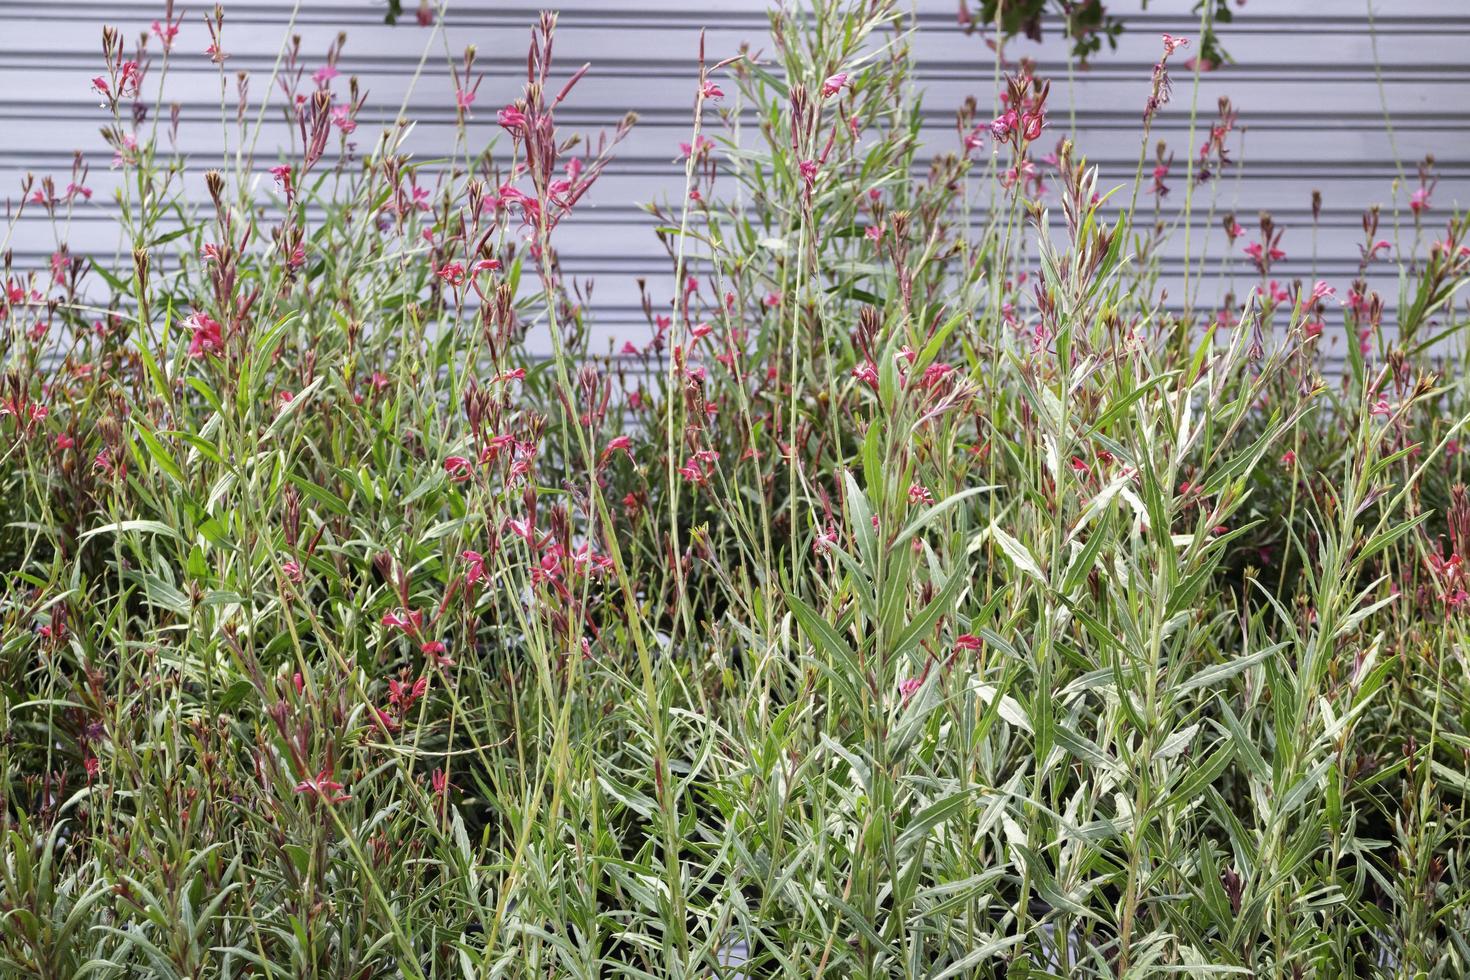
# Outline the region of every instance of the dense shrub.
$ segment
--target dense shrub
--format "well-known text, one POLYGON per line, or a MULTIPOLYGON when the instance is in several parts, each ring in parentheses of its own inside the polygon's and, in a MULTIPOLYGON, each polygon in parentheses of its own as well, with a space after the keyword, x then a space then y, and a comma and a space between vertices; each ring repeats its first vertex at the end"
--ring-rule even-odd
MULTIPOLYGON (((1470 968, 1466 837, 1470 712, 1463 563, 1470 527, 1459 447, 1469 418, 1455 298, 1470 269, 1465 218, 1435 214, 1428 161, 1409 214, 1414 248, 1379 240, 1377 208, 1366 213, 1361 273, 1352 283, 1279 282, 1281 228, 1264 214, 1251 232, 1203 203, 1231 162, 1236 112, 1227 102, 1174 177, 1194 232, 1258 285, 1221 303, 1197 250, 1181 297, 1166 299, 1159 254, 1183 224, 1146 206, 1152 125, 1182 40, 1165 36, 1153 79, 1141 78, 1138 179, 1115 189, 1048 122, 1048 86, 1025 70, 957 112, 957 147, 923 169, 905 13, 891 0, 824 1, 771 17, 770 60, 700 58, 681 198, 650 209, 671 257, 667 283, 647 285, 648 334, 608 353, 589 341, 596 310, 557 260, 558 230, 614 158, 632 117, 578 143, 555 120, 583 76, 552 68, 554 16, 534 26, 525 92, 489 125, 467 123, 480 81, 473 50, 456 64, 460 140, 449 160, 419 162, 404 153, 405 125, 367 133, 357 81, 306 69, 292 47, 277 77, 296 138, 267 160, 243 109, 222 169, 202 173, 170 148, 169 124, 135 108, 168 65, 172 20, 135 56, 109 31, 98 89, 118 173, 122 263, 57 250, 50 271, 5 267, 0 685, 5 715, 0 950, 13 976, 1146 976, 1163 974, 1463 976, 1470 968), (1369 288, 1374 268, 1397 271, 1395 303, 1369 288)), ((68 190, 30 181, 24 206, 61 217, 84 204, 80 163, 68 190)), ((212 52, 227 54, 230 35, 216 13, 212 52)))

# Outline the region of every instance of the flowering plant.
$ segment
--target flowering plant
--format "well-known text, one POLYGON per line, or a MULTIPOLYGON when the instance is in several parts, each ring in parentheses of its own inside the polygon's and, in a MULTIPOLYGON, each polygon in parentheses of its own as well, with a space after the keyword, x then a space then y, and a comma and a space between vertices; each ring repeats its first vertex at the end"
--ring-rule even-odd
MULTIPOLYGON (((597 70, 556 64, 557 17, 536 20, 519 90, 506 93, 472 48, 445 60, 447 154, 414 157, 405 121, 382 117, 337 37, 316 64, 293 39, 264 88, 227 72, 235 29, 220 9, 183 28, 171 4, 133 53, 110 28, 92 85, 113 169, 24 182, 10 219, 56 230, 55 252, 35 269, 7 252, 0 298, 0 702, 7 724, 0 742, 0 972, 21 976, 672 976, 1253 975, 1464 974, 1470 744, 1470 499, 1463 485, 1470 218, 1447 211, 1431 157, 1399 206, 1366 208, 1343 275, 1308 273, 1322 196, 1296 218, 1223 214, 1219 177, 1242 165, 1236 106, 1222 99, 1197 148, 1149 145, 1179 57, 1202 41, 1167 34, 1137 84, 1142 132, 1132 182, 1088 162, 1031 63, 954 108, 954 133, 925 148, 905 6, 890 0, 822 0, 773 12, 766 51, 696 52, 672 198, 649 203, 650 237, 668 247, 667 276, 639 283, 641 322, 608 342, 602 308, 558 248, 610 183, 635 116, 583 137, 563 125, 597 70), (170 59, 187 48, 221 70, 224 144, 203 163, 178 150, 185 113, 159 110, 170 59), (117 261, 72 252, 70 214, 102 203, 125 244, 117 261), (281 146, 258 141, 267 110, 281 114, 281 146)), ((436 52, 445 10, 425 0, 417 19, 436 52)))

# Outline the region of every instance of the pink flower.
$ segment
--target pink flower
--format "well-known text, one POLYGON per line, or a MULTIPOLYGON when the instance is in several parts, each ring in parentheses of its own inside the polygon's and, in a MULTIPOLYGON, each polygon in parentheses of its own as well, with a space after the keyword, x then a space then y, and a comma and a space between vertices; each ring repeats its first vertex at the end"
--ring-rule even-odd
POLYGON ((434 795, 443 797, 450 785, 447 775, 442 769, 436 768, 431 775, 431 785, 434 795))
POLYGON ((210 353, 220 353, 223 349, 222 326, 204 313, 194 312, 185 321, 185 325, 192 332, 188 354, 192 358, 201 358, 210 353))
POLYGON ((1287 450, 1280 458, 1283 465, 1289 468, 1294 468, 1297 461, 1297 455, 1294 450, 1287 450))
POLYGON ((415 702, 425 694, 428 683, 428 677, 421 677, 410 686, 402 684, 395 679, 388 679, 390 705, 396 709, 401 716, 411 709, 415 702))
POLYGON ((448 457, 444 460, 443 466, 450 479, 457 482, 468 480, 472 474, 472 462, 466 457, 456 455, 448 457))
POLYGON ((467 111, 476 99, 476 91, 460 89, 456 91, 456 104, 459 109, 467 111))
POLYGON ((902 681, 898 687, 905 705, 922 686, 923 681, 923 677, 911 677, 902 681))
POLYGON ((820 93, 823 98, 828 98, 841 92, 849 83, 849 75, 844 72, 838 72, 828 77, 821 86, 820 93))
POLYGON ((447 263, 435 273, 442 280, 452 286, 459 287, 465 280, 465 270, 463 264, 456 262, 447 263))
POLYGON ((1273 245, 1268 249, 1258 242, 1254 242, 1245 247, 1245 253, 1250 256, 1258 268, 1265 271, 1267 257, 1272 262, 1280 260, 1285 258, 1285 251, 1273 245))
POLYGON ((156 20, 152 23, 151 30, 160 40, 165 51, 169 51, 179 30, 180 22, 164 23, 156 20))
MULTIPOLYGON (((1270 298, 1272 304, 1279 304, 1287 302, 1290 298, 1290 293, 1275 279, 1269 281, 1268 287, 1270 298)), ((1262 292, 1258 286, 1255 291, 1258 295, 1262 292)))
POLYGON ((486 579, 487 575, 484 565, 484 556, 474 550, 466 550, 461 553, 461 559, 465 561, 467 565, 465 576, 467 585, 474 585, 486 579))
POLYGON ((1002 142, 1008 139, 1012 132, 1018 127, 1019 117, 1015 109, 1010 109, 995 118, 990 125, 991 133, 995 140, 1002 142))
POLYGON ((452 666, 455 662, 447 656, 447 647, 444 642, 435 640, 423 643, 421 647, 421 652, 432 660, 434 665, 442 668, 452 666))
POLYGON ((525 127, 528 121, 526 115, 513 105, 508 105, 497 113, 498 124, 505 129, 513 131, 525 127))
POLYGON ((1412 212, 1416 215, 1429 209, 1429 196, 1430 192, 1428 188, 1420 187, 1413 192, 1410 199, 1410 205, 1412 212))
POLYGON ((677 471, 685 480, 698 486, 707 484, 709 474, 705 472, 697 459, 691 459, 682 466, 678 467, 677 471))
POLYGON ((289 581, 300 584, 303 580, 303 573, 301 568, 297 562, 293 560, 287 560, 281 566, 281 572, 289 581))
POLYGON ((1458 553, 1453 553, 1447 558, 1441 558, 1438 554, 1432 553, 1428 556, 1428 562, 1435 575, 1445 580, 1455 580, 1459 575, 1464 561, 1458 553))
POLYGON ((630 437, 626 435, 619 435, 610 440, 604 450, 602 456, 604 461, 614 453, 620 451, 626 453, 631 459, 631 449, 632 441, 630 437))
POLYGON ((270 168, 270 172, 278 184, 285 192, 289 197, 292 192, 292 177, 291 166, 283 164, 270 168))
POLYGON ((701 135, 696 137, 693 143, 681 142, 680 149, 682 157, 686 159, 692 155, 703 158, 714 146, 714 142, 701 135))
POLYGON ((956 637, 954 644, 954 649, 958 651, 975 652, 982 648, 982 641, 977 635, 966 633, 956 637))
POLYGON ((1173 36, 1165 32, 1162 36, 1165 50, 1165 57, 1172 55, 1178 48, 1188 46, 1190 42, 1187 38, 1173 36))
POLYGON ((1310 302, 1314 303, 1323 298, 1335 295, 1336 289, 1324 281, 1317 281, 1314 285, 1311 295, 1310 302))
POLYGON ((351 135, 358 125, 352 115, 352 107, 347 104, 342 104, 333 108, 331 122, 345 135, 351 135))
POLYGON ((706 80, 702 85, 700 91, 701 96, 706 99, 716 99, 724 97, 724 93, 716 83, 706 80))
POLYGON ((925 388, 934 388, 953 372, 954 368, 947 363, 937 362, 928 366, 921 375, 920 385, 925 388))
POLYGON ((330 64, 323 66, 313 73, 312 78, 315 84, 320 88, 325 85, 340 74, 336 67, 330 64))
POLYGON ((309 793, 329 804, 334 804, 342 802, 350 798, 349 794, 341 793, 344 785, 332 779, 332 769, 324 768, 314 776, 308 776, 295 786, 295 793, 309 793))
POLYGON ((809 185, 814 182, 819 170, 819 164, 814 160, 802 160, 799 165, 799 171, 802 178, 809 185))
POLYGON ((908 490, 908 498, 911 504, 930 504, 934 501, 932 495, 928 489, 918 483, 913 483, 908 490))
POLYGON ((4 401, 0 401, 0 418, 11 416, 23 421, 28 418, 34 421, 43 420, 49 413, 45 407, 27 403, 26 401, 18 401, 13 397, 4 401))
POLYGON ((497 459, 502 449, 514 444, 514 436, 507 434, 498 434, 487 440, 479 455, 479 461, 482 465, 490 463, 497 459))
POLYGON ((1024 138, 1029 142, 1039 138, 1045 123, 1044 111, 1039 110, 1021 115, 1021 127, 1024 138))
POLYGON ((381 621, 383 626, 401 630, 406 633, 417 634, 421 629, 423 613, 417 610, 408 610, 398 609, 384 614, 381 621))

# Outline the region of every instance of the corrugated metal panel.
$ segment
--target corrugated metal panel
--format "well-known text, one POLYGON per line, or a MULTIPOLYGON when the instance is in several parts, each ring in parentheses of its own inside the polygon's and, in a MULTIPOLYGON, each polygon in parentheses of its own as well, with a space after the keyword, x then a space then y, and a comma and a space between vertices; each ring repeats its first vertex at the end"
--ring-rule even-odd
MULTIPOLYGON (((1396 179, 1428 152, 1438 157, 1435 221, 1470 200, 1470 7, 1464 0, 1378 0, 1371 31, 1367 4, 1348 0, 1256 0, 1218 33, 1238 64, 1202 78, 1197 100, 1203 126, 1221 94, 1233 99, 1245 127, 1242 175, 1214 185, 1216 211, 1235 210, 1248 228, 1263 207, 1288 228, 1281 278, 1315 275, 1343 282, 1356 270, 1360 213, 1371 202, 1392 203, 1396 179), (1309 209, 1312 190, 1321 190, 1324 207, 1314 259, 1309 209), (1385 104, 1394 124, 1391 138, 1383 123, 1385 104)), ((564 68, 590 61, 593 69, 559 118, 570 128, 610 127, 629 108, 642 120, 582 212, 565 227, 561 245, 567 268, 597 280, 596 319, 607 338, 633 333, 640 318, 634 278, 669 283, 669 265, 638 203, 677 195, 683 178, 676 147, 688 134, 698 28, 706 27, 712 57, 734 53, 746 39, 761 48, 768 3, 760 0, 564 0, 556 51, 564 68)), ((405 97, 418 124, 409 147, 423 158, 448 149, 454 130, 454 91, 444 55, 475 43, 486 75, 476 106, 475 135, 495 138, 494 109, 515 97, 522 81, 528 30, 539 8, 516 0, 462 0, 452 3, 444 42, 408 18, 393 28, 382 23, 383 4, 363 0, 234 0, 226 3, 227 70, 255 72, 259 97, 289 24, 313 66, 341 29, 349 35, 339 69, 358 76, 370 96, 358 134, 367 146, 376 127, 394 119, 405 97), (424 73, 410 94, 408 83, 428 45, 424 73)), ((116 179, 96 130, 107 120, 88 84, 98 69, 101 25, 116 25, 131 39, 162 12, 160 0, 53 0, 44 4, 7 2, 0 17, 0 185, 26 172, 55 175, 63 187, 74 150, 87 152, 97 194, 64 231, 73 251, 112 250, 118 243, 107 200, 116 179)), ((1189 0, 1114 0, 1108 6, 1128 25, 1121 44, 1069 84, 1063 43, 1015 41, 1009 53, 1035 57, 1040 75, 1054 79, 1053 120, 1064 130, 1069 108, 1076 111, 1078 145, 1102 168, 1105 185, 1132 179, 1140 142, 1139 116, 1162 31, 1193 37, 1198 27, 1189 0)), ((954 147, 953 112, 967 95, 990 103, 994 54, 955 26, 955 0, 918 0, 916 45, 930 148, 954 147)), ((202 53, 208 41, 198 5, 180 5, 188 11, 163 98, 182 104, 181 144, 191 157, 190 192, 203 197, 199 172, 220 162, 219 73, 202 53)), ((1175 96, 1154 127, 1180 158, 1164 214, 1180 208, 1191 93, 1186 73, 1177 71, 1175 96)), ((43 267, 56 239, 44 216, 32 210, 10 241, 21 264, 43 267)), ((1179 272, 1182 241, 1165 250, 1166 278, 1179 272)), ((260 140, 263 148, 285 137, 284 125, 271 123, 260 140)), ((1207 236, 1212 254, 1225 250, 1223 235, 1212 227, 1207 236)))

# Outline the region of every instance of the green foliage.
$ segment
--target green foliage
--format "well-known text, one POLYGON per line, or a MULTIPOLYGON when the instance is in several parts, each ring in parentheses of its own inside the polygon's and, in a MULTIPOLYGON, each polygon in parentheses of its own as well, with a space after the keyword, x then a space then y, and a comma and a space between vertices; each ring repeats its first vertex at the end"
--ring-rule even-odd
MULTIPOLYGON (((596 309, 555 260, 558 226, 614 158, 626 119, 575 164, 554 112, 581 92, 550 67, 554 17, 535 25, 526 88, 490 141, 460 113, 456 150, 442 161, 407 157, 400 129, 350 153, 351 79, 282 109, 307 144, 284 148, 274 190, 247 123, 196 208, 179 182, 187 167, 118 99, 124 261, 93 260, 4 306, 0 739, 0 975, 21 977, 754 976, 829 977, 1461 976, 1469 972, 1470 679, 1465 590, 1470 504, 1464 487, 1466 218, 1407 217, 1425 254, 1376 255, 1374 208, 1361 273, 1341 294, 1273 280, 1269 215, 1255 266, 1227 257, 1165 305, 1161 252, 1220 231, 1214 190, 1235 119, 1227 103, 1177 215, 1153 221, 1064 141, 1042 161, 1047 87, 1026 75, 1008 80, 1011 122, 960 108, 961 149, 918 167, 920 119, 901 4, 830 0, 771 15, 770 59, 701 60, 682 195, 649 208, 671 255, 668 282, 647 285, 648 331, 620 355, 593 349, 596 309), (1390 307, 1370 287, 1370 261, 1396 263, 1400 299, 1390 307), (1231 278, 1259 281, 1242 303, 1222 291, 1231 278)), ((452 68, 462 90, 478 79, 472 51, 452 68)), ((115 91, 122 48, 104 45, 115 91)))

